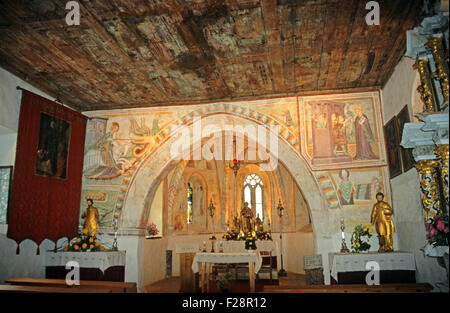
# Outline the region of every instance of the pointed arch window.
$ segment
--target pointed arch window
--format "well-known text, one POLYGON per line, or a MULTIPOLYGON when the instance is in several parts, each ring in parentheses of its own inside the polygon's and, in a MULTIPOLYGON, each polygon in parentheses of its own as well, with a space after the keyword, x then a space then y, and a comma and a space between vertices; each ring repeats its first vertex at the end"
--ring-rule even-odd
POLYGON ((243 201, 249 203, 249 207, 256 213, 255 217, 258 213, 262 220, 263 216, 263 182, 257 174, 248 175, 243 184, 243 201))
POLYGON ((187 193, 187 224, 192 224, 193 222, 193 190, 189 183, 188 182, 187 193))

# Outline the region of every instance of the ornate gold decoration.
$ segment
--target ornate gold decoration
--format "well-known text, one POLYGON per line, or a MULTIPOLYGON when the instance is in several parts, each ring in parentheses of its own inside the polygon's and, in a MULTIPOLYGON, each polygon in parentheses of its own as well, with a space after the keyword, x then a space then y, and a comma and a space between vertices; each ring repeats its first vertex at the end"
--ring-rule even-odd
POLYGON ((424 107, 424 111, 429 113, 437 111, 438 105, 437 107, 436 97, 434 89, 430 67, 428 58, 426 58, 421 60, 417 60, 413 67, 413 68, 418 70, 420 75, 421 83, 418 89, 425 104, 424 107))
POLYGON ((422 160, 417 162, 415 166, 420 174, 420 185, 422 193, 422 202, 423 208, 426 213, 425 222, 429 223, 432 217, 439 213, 441 209, 440 204, 439 189, 437 181, 436 167, 440 165, 438 160, 422 160))
POLYGON ((435 152, 438 157, 440 158, 441 162, 441 178, 443 185, 443 194, 447 207, 449 204, 449 145, 447 144, 442 144, 440 145, 439 145, 435 152))
POLYGON ((445 51, 443 44, 443 36, 431 37, 425 45, 426 49, 427 48, 432 52, 434 61, 437 69, 435 74, 437 79, 441 85, 441 90, 443 94, 444 101, 449 101, 449 79, 448 81, 449 70, 448 65, 446 60, 445 51))

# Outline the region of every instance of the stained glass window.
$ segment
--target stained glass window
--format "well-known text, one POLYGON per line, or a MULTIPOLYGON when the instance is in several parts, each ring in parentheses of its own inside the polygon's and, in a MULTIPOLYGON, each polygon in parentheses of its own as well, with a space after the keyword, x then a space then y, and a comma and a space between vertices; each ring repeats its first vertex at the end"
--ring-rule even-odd
POLYGON ((255 209, 254 213, 258 214, 262 220, 263 216, 263 183, 259 176, 255 174, 249 174, 244 182, 243 189, 243 194, 244 202, 248 202, 250 208, 255 209))
POLYGON ((12 167, 0 167, 0 223, 7 223, 7 214, 9 198, 10 187, 12 171, 12 167))
POLYGON ((189 183, 188 182, 187 193, 187 224, 192 224, 193 222, 193 190, 189 183))

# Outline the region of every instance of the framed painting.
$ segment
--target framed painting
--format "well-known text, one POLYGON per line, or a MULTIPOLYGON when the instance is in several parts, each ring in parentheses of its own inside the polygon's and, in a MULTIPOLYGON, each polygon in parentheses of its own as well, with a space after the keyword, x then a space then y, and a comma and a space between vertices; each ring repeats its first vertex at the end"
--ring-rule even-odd
POLYGON ((35 171, 36 175, 65 179, 67 178, 67 162, 70 138, 71 124, 66 121, 41 112, 40 121, 38 146, 36 154, 35 171))
POLYGON ((391 179, 401 174, 402 172, 401 156, 399 142, 399 135, 397 117, 395 116, 388 122, 387 122, 384 128, 385 132, 386 147, 388 156, 388 164, 390 176, 391 179))
POLYGON ((10 194, 11 188, 12 176, 13 166, 0 166, 0 223, 8 223, 8 213, 10 194))
MULTIPOLYGON (((403 172, 407 172, 409 170, 414 167, 415 162, 414 158, 412 154, 412 148, 406 149, 408 148, 402 148, 404 147, 400 146, 399 147, 401 153, 403 168, 403 172)), ((397 116, 399 135, 398 133, 399 143, 401 142, 401 141, 403 130, 405 124, 410 122, 410 118, 409 114, 408 107, 406 104, 404 107, 397 116)))

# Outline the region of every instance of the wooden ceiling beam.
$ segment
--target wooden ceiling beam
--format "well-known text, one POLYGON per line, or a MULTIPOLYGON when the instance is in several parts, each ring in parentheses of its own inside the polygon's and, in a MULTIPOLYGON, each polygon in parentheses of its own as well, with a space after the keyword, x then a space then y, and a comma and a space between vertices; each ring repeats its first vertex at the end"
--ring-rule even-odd
POLYGON ((262 13, 263 23, 267 40, 268 60, 268 64, 270 65, 273 77, 272 80, 273 88, 274 92, 281 92, 285 90, 284 82, 283 63, 283 56, 280 37, 280 29, 278 19, 277 0, 261 0, 262 13))
POLYGON ((106 42, 109 47, 113 50, 113 52, 123 60, 127 67, 135 73, 139 79, 140 83, 145 83, 151 90, 159 99, 167 99, 166 94, 161 90, 152 82, 148 80, 148 78, 139 68, 135 67, 134 63, 131 59, 130 56, 123 51, 112 36, 89 11, 85 6, 81 6, 88 15, 85 19, 85 23, 98 34, 99 37, 106 42))

